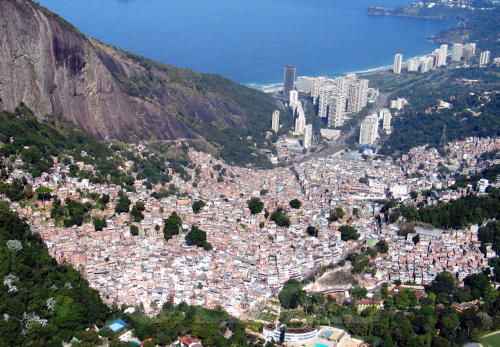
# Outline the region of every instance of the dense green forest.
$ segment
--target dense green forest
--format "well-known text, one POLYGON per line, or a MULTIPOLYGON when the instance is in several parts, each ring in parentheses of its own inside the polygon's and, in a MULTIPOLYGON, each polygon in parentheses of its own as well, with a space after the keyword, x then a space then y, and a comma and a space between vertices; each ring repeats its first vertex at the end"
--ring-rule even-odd
POLYGON ((219 347, 234 346, 244 347, 249 346, 264 346, 264 341, 253 335, 247 334, 245 331, 246 323, 236 318, 229 316, 228 313, 219 308, 213 310, 204 308, 200 306, 190 306, 185 303, 180 303, 178 306, 168 302, 163 305, 162 309, 158 315, 152 318, 147 317, 139 311, 132 314, 120 314, 121 318, 129 323, 129 327, 135 329, 136 336, 141 340, 153 337, 153 343, 157 343, 161 345, 166 345, 170 344, 183 334, 189 334, 194 337, 199 338, 202 342, 203 346, 215 346, 219 347))
POLYGON ((0 294, 0 314, 4 317, 0 321, 0 346, 62 346, 61 342, 70 340, 75 333, 91 327, 95 324, 102 326, 110 316, 110 310, 101 300, 97 291, 89 288, 88 284, 75 269, 65 264, 58 264, 48 253, 39 234, 32 233, 26 223, 9 210, 9 205, 0 202, 0 276, 2 280, 0 294))
POLYGON ((432 83, 419 84, 413 88, 401 91, 392 97, 405 97, 410 102, 400 114, 392 119, 393 132, 383 145, 379 152, 386 155, 399 155, 407 152, 410 148, 427 144, 433 147, 438 147, 440 143, 445 129, 446 142, 470 136, 487 137, 500 136, 500 117, 498 117, 500 108, 500 93, 491 91, 498 87, 500 68, 483 69, 479 68, 466 68, 450 71, 446 71, 434 78, 432 83), (439 99, 451 104, 450 108, 439 107, 439 99), (480 81, 473 84, 463 83, 460 79, 472 79, 480 81))
POLYGON ((384 309, 370 307, 360 311, 356 302, 366 298, 367 289, 354 285, 350 290, 351 299, 340 303, 333 297, 324 298, 319 292, 309 297, 303 289, 304 284, 294 280, 287 281, 279 295, 280 302, 283 309, 279 321, 289 327, 300 327, 304 325, 304 317, 309 317, 313 320, 306 320, 310 326, 330 325, 345 329, 351 334, 377 346, 401 346, 428 347, 441 346, 445 347, 460 346, 467 342, 478 341, 484 332, 500 330, 500 301, 498 293, 490 283, 490 279, 487 273, 474 274, 467 277, 464 286, 460 286, 454 275, 444 272, 437 275, 433 282, 425 287, 427 296, 410 289, 406 289, 390 294, 388 283, 384 284, 375 294, 374 299, 384 301, 384 309), (452 307, 453 303, 469 302, 478 299, 482 302, 479 307, 464 309, 460 311, 452 307))
MULTIPOLYGON (((482 224, 485 220, 496 219, 500 219, 500 195, 496 194, 494 195, 480 196, 471 194, 459 199, 451 201, 447 203, 440 203, 434 206, 429 206, 418 209, 414 207, 401 207, 401 215, 410 221, 418 221, 430 224, 439 228, 450 229, 462 229, 474 224, 482 224)), ((394 209, 392 213, 397 213, 398 209, 394 209)))
POLYGON ((278 108, 277 104, 274 99, 265 93, 241 85, 217 75, 200 73, 187 69, 172 66, 154 61, 132 53, 119 50, 122 54, 140 64, 153 77, 147 78, 126 77, 118 74, 114 74, 115 78, 128 88, 128 95, 145 98, 157 99, 162 95, 169 95, 169 84, 182 85, 185 96, 182 102, 187 110, 195 104, 196 92, 206 96, 211 96, 223 98, 226 108, 232 110, 235 119, 210 122, 203 120, 203 110, 198 110, 184 120, 185 124, 204 138, 216 151, 221 158, 233 165, 242 165, 251 164, 257 167, 268 168, 272 165, 265 155, 259 154, 258 149, 273 147, 272 141, 266 139, 266 133, 270 128, 270 118, 273 111, 278 108), (240 116, 242 112, 246 116, 240 116))

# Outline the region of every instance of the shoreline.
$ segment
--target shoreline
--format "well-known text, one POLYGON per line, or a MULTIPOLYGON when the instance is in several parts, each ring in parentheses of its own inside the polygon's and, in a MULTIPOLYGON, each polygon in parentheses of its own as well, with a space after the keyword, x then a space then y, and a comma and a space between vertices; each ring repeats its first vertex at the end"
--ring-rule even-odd
MULTIPOLYGON (((367 75, 390 71, 392 68, 393 70, 393 65, 387 65, 379 67, 378 67, 366 70, 353 72, 349 72, 339 75, 340 76, 345 76, 346 74, 353 73, 357 75, 367 75)), ((259 88, 255 88, 248 85, 246 85, 247 87, 255 89, 262 91, 266 93, 274 93, 279 92, 283 90, 282 84, 276 83, 272 84, 269 84, 273 87, 268 87, 264 86, 259 88)), ((333 77, 323 76, 317 76, 314 78, 321 77, 331 78, 333 77)), ((339 76, 334 76, 337 77, 339 76)))

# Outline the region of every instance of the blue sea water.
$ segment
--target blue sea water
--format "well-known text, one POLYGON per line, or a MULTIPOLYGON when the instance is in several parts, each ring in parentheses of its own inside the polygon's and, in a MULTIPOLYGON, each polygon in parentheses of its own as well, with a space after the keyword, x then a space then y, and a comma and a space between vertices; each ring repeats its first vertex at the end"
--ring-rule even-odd
POLYGON ((450 22, 426 19, 368 15, 362 12, 371 5, 392 8, 410 3, 406 0, 181 0, 40 0, 40 4, 48 8, 73 24, 88 36, 158 61, 203 72, 219 74, 243 84, 256 88, 260 88, 280 85, 283 79, 283 65, 290 64, 297 66, 297 75, 334 77, 350 72, 359 72, 393 64, 394 53, 402 53, 404 62, 411 57, 431 53, 438 45, 428 41, 427 37, 455 25, 450 22))

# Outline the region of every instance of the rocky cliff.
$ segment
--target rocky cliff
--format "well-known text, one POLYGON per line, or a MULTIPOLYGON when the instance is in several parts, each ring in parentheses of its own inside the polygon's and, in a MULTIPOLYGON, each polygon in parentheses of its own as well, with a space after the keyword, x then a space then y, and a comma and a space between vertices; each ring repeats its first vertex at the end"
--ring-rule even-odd
POLYGON ((252 108, 253 103, 259 103, 268 118, 275 106, 273 100, 263 93, 246 88, 219 76, 196 73, 192 71, 154 62, 87 38, 67 22, 38 5, 27 0, 0 0, 0 109, 12 110, 22 102, 31 109, 40 120, 46 115, 62 116, 96 138, 104 140, 118 139, 123 141, 190 139, 200 137, 202 126, 207 123, 222 128, 243 128, 249 126, 248 120, 259 112, 252 108), (247 99, 237 99, 245 94, 247 99))

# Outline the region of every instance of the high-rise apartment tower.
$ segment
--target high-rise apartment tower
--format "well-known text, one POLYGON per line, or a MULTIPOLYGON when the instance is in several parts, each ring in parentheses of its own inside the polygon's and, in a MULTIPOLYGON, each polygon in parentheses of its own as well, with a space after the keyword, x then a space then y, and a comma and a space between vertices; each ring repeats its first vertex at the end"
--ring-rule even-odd
POLYGON ((271 126, 273 131, 278 132, 279 130, 279 118, 280 112, 277 110, 275 110, 272 115, 272 124, 271 126))
POLYGON ((401 73, 402 65, 402 58, 403 58, 402 54, 399 54, 399 53, 394 56, 394 61, 393 72, 397 74, 399 74, 401 73))
POLYGON ((445 66, 446 64, 447 55, 448 51, 448 45, 446 44, 442 44, 439 49, 438 58, 438 60, 436 66, 445 66))
POLYGON ((290 96, 290 94, 289 96, 290 91, 294 90, 295 83, 296 67, 292 65, 286 65, 284 69, 284 77, 283 90, 283 94, 284 98, 288 100, 290 96))
POLYGON ((480 53, 480 65, 485 65, 489 63, 490 59, 490 51, 484 51, 480 53))
POLYGON ((462 57, 463 52, 463 48, 462 44, 456 43, 452 45, 452 61, 460 61, 462 57))

